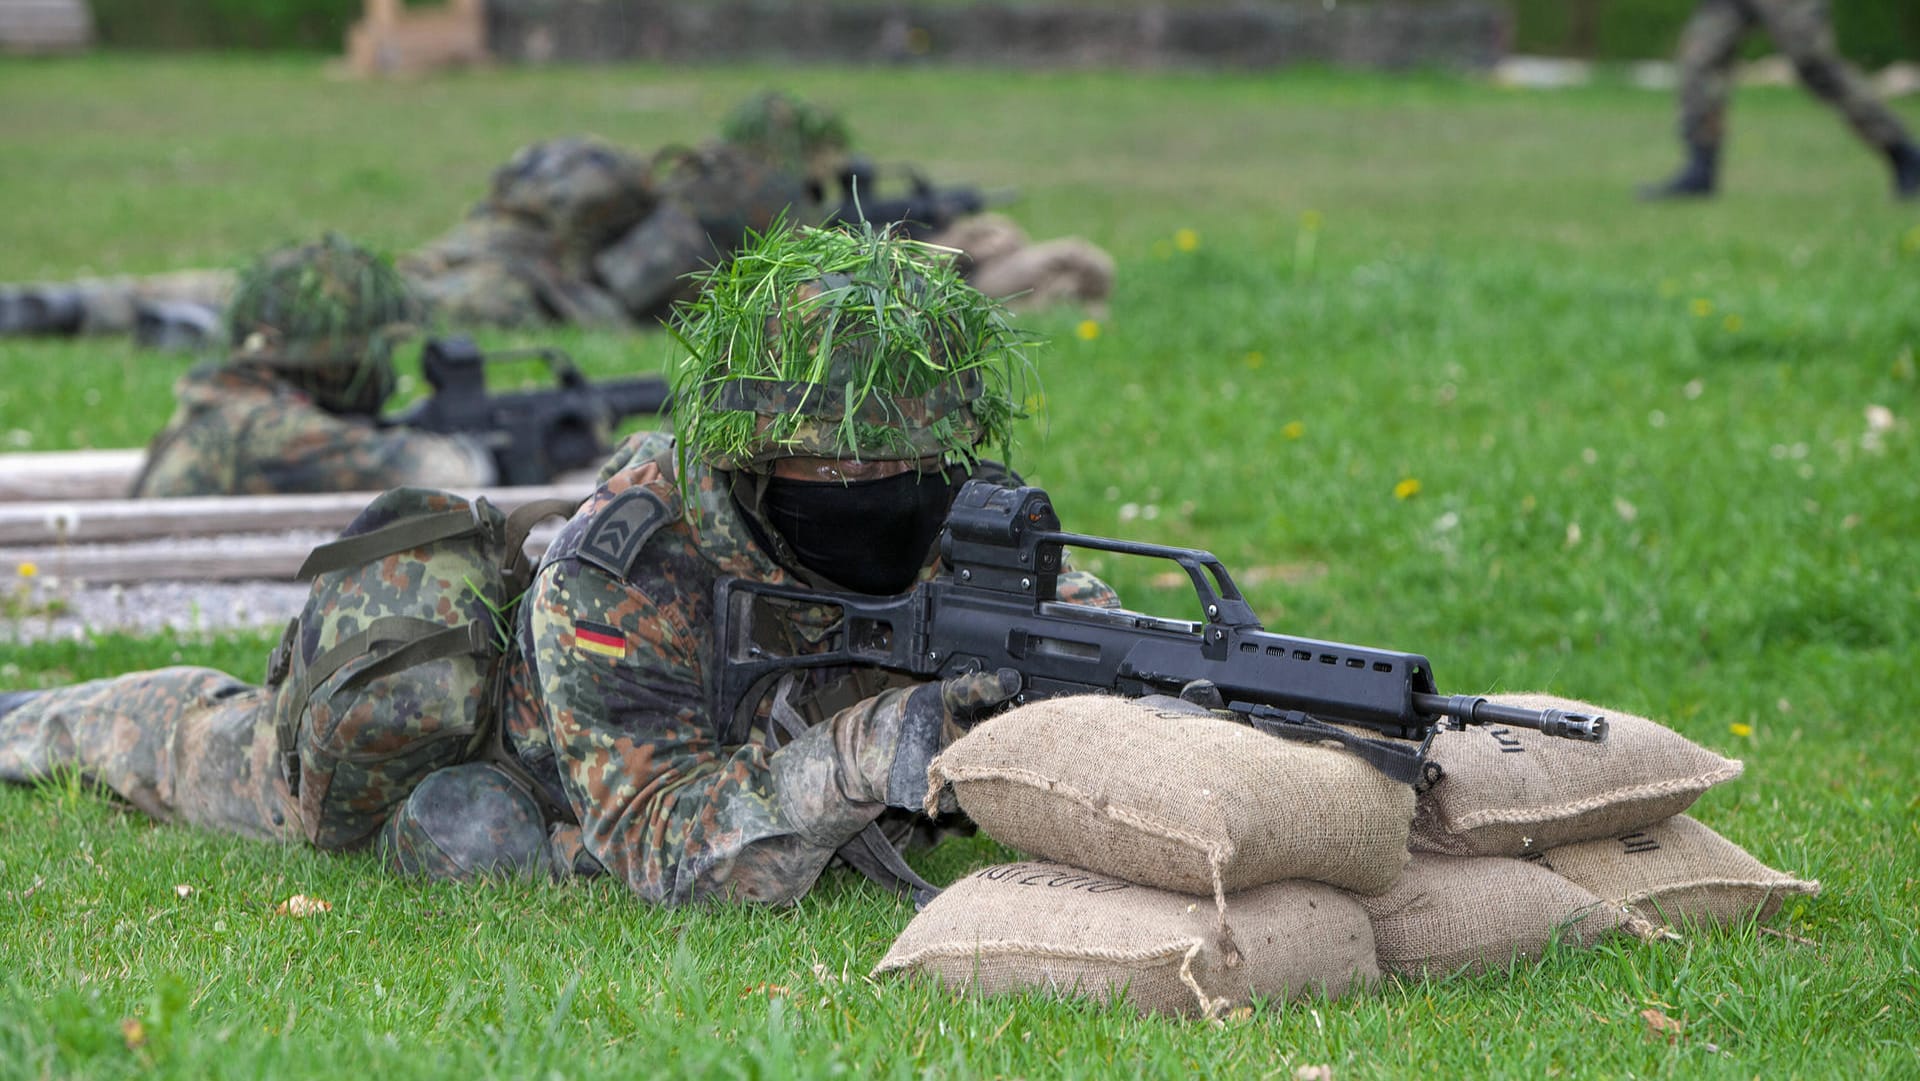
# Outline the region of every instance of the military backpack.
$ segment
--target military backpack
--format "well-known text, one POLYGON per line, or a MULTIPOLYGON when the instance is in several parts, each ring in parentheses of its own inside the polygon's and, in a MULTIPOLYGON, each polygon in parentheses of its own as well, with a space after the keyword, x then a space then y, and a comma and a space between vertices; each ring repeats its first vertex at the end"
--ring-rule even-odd
POLYGON ((288 626, 269 661, 267 684, 275 689, 274 714, 280 761, 310 842, 324 850, 361 848, 429 772, 480 757, 506 758, 497 728, 499 686, 512 636, 509 615, 533 575, 524 551, 526 537, 537 520, 574 511, 575 501, 543 499, 505 514, 486 501, 428 489, 398 488, 377 496, 334 541, 314 549, 299 573, 313 582, 302 612, 288 626))

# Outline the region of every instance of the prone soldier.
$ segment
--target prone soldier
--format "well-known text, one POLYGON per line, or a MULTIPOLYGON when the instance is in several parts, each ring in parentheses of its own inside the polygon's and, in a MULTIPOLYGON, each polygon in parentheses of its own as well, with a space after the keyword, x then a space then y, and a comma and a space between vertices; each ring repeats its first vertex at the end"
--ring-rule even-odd
POLYGON ((175 416, 150 445, 131 495, 149 497, 377 490, 404 485, 475 487, 493 483, 495 468, 489 452, 473 438, 378 425, 375 418, 396 383, 391 354, 396 342, 411 333, 418 309, 404 282, 383 259, 331 233, 318 242, 268 253, 242 278, 229 311, 231 352, 225 361, 201 363, 177 381, 175 416))
MULTIPOLYGON (((777 688, 744 734, 711 712, 704 691, 717 658, 710 630, 715 581, 730 576, 806 588, 893 594, 935 573, 937 534, 961 481, 1009 474, 980 453, 1008 442, 1022 403, 1026 355, 998 305, 963 282, 949 262, 917 243, 868 230, 857 233, 800 228, 762 236, 685 311, 680 331, 689 351, 675 379, 675 444, 665 452, 651 435, 627 446, 542 559, 518 608, 484 717, 491 735, 467 743, 466 759, 414 776, 398 755, 376 770, 335 772, 328 787, 300 780, 321 734, 300 707, 307 692, 390 674, 405 646, 356 672, 325 673, 344 645, 318 650, 326 626, 357 626, 354 643, 385 633, 375 610, 447 608, 460 587, 457 575, 442 594, 386 560, 371 592, 337 595, 337 608, 291 628, 262 688, 209 669, 176 667, 39 692, 0 694, 0 779, 26 782, 74 769, 156 818, 273 841, 317 840, 316 818, 350 821, 339 835, 374 841, 394 869, 453 878, 490 873, 615 874, 646 899, 670 904, 712 898, 784 903, 803 895, 837 853, 871 864, 851 846, 884 818, 907 822, 924 807, 927 762, 957 731, 1010 701, 1020 684, 1014 672, 977 672, 928 683, 854 666, 813 669, 777 688)), ((806 651, 836 630, 823 610, 783 605, 759 622, 787 648, 806 651)), ((351 722, 403 731, 419 700, 369 693, 351 722)), ((1093 578, 1065 575, 1060 599, 1112 606, 1113 593, 1093 578)), ((338 542, 359 552, 371 532, 338 542)))
MULTIPOLYGON (((721 138, 695 147, 673 146, 643 158, 592 136, 559 138, 525 146, 492 174, 488 194, 452 230, 396 261, 428 319, 464 326, 512 326, 556 323, 625 329, 666 320, 674 303, 691 299, 692 275, 726 261, 753 234, 780 220, 810 225, 828 220, 849 174, 851 136, 839 115, 778 91, 749 98, 726 119, 721 138)), ((137 333, 151 344, 193 340, 193 312, 217 310, 232 289, 232 276, 214 270, 0 290, 0 335, 137 333)), ((1034 245, 1004 216, 988 214, 932 223, 935 243, 958 250, 962 268, 985 292, 1026 305, 1061 302, 1099 303, 1110 294, 1114 270, 1111 256, 1084 240, 1066 237, 1034 245)))

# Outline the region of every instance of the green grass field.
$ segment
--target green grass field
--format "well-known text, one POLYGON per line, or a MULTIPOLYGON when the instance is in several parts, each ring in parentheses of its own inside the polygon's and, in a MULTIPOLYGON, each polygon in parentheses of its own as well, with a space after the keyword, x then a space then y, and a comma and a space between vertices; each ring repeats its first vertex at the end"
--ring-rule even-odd
MULTIPOLYGON (((1771 932, 1736 927, 1660 945, 1621 942, 1487 978, 1387 984, 1351 1002, 1272 1004, 1222 1026, 1137 1019, 1123 1009, 1036 999, 956 1002, 929 988, 866 980, 909 909, 837 871, 794 910, 652 910, 611 885, 444 887, 385 878, 369 857, 323 857, 157 827, 69 787, 0 791, 0 1077, 1166 1076, 1281 1077, 1324 1063, 1339 1077, 1915 1077, 1920 1027, 1920 755, 1912 738, 1920 616, 1919 207, 1889 201, 1883 168, 1808 98, 1783 90, 1739 95, 1725 197, 1709 206, 1638 206, 1628 191, 1672 165, 1670 98, 1617 87, 1522 95, 1437 76, 1105 74, 651 68, 516 70, 395 85, 333 82, 313 60, 98 59, 0 64, 0 281, 239 263, 257 249, 334 225, 395 249, 433 237, 481 193, 488 170, 528 139, 586 129, 639 148, 702 137, 743 93, 775 81, 842 107, 875 158, 918 161, 939 178, 1022 188, 1015 214, 1038 236, 1080 233, 1110 248, 1121 268, 1111 312, 1039 316, 1045 412, 1014 464, 1054 492, 1069 529, 1212 548, 1249 582, 1253 604, 1276 630, 1427 652, 1446 691, 1546 689, 1654 717, 1747 765, 1746 777, 1703 798, 1693 813, 1770 864, 1825 883, 1821 897, 1789 903, 1771 932), (331 900, 331 914, 293 921, 270 910, 295 892, 331 900), (1648 1007, 1685 1022, 1677 1040, 1647 1032, 1648 1007)), ((100 343, 0 343, 0 431, 9 450, 136 445, 164 421, 182 360, 100 343)), ((0 686, 42 686, 179 661, 257 676, 268 641, 244 637, 0 646, 0 686)), ((553 334, 601 375, 660 366, 664 339, 553 334)), ((1190 616, 1158 566, 1099 565, 1136 607, 1190 616)), ((1004 854, 973 841, 936 849, 922 864, 939 881, 1004 854)))

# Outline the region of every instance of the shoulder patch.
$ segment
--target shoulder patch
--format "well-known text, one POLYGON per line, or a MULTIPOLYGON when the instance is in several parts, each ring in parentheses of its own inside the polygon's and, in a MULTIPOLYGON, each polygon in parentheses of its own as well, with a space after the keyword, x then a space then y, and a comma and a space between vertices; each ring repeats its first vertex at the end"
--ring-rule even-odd
POLYGON ((625 577, 647 539, 671 518, 671 511, 664 501, 647 486, 635 486, 620 493, 594 514, 574 554, 579 560, 596 566, 619 579, 625 577))

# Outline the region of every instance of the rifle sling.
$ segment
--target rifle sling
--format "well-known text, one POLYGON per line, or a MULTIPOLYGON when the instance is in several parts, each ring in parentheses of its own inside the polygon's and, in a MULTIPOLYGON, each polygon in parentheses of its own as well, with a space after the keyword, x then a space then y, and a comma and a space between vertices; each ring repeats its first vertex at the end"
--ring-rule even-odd
POLYGON ((1427 744, 1423 743, 1416 747, 1393 741, 1366 738, 1326 723, 1297 710, 1283 711, 1236 701, 1227 707, 1245 717, 1256 730, 1277 737, 1306 742, 1332 741, 1369 764, 1391 780, 1411 785, 1422 784, 1425 774, 1427 744))
MULTIPOLYGON (((836 850, 836 855, 865 877, 887 889, 910 897, 917 911, 925 908, 941 891, 918 875, 907 863, 881 830, 876 821, 864 827, 856 836, 836 850)), ((789 740, 805 733, 809 726, 789 702, 795 685, 795 675, 789 673, 782 677, 773 692, 771 715, 778 733, 789 740)))

